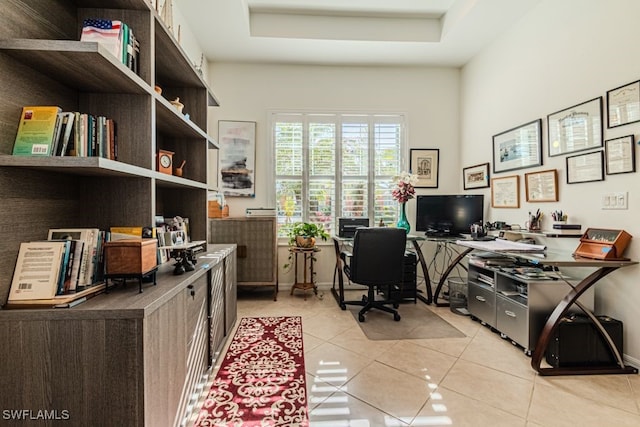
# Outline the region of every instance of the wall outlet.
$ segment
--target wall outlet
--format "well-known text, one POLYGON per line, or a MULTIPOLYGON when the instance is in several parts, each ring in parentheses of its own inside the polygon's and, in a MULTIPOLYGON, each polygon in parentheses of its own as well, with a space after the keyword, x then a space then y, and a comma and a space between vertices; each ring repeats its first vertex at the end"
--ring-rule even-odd
POLYGON ((610 192, 602 195, 601 204, 601 209, 619 209, 621 210, 628 209, 628 192, 610 192))

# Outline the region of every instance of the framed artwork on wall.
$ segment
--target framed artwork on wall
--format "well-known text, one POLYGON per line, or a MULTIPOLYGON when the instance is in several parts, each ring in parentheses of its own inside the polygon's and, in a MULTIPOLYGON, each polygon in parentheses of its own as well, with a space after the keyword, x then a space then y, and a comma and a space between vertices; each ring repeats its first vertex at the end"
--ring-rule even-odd
POLYGON ((557 170, 555 169, 528 173, 525 174, 526 202, 554 202, 558 201, 558 183, 557 170))
POLYGON ((520 208, 519 193, 519 175, 513 175, 504 177, 496 178, 491 178, 491 206, 495 208, 520 208))
POLYGON ((548 150, 549 156, 556 156, 579 151, 602 147, 603 143, 602 114, 602 96, 551 114, 547 116, 548 134, 548 150))
POLYGON ((598 181, 604 181, 604 155, 602 150, 590 153, 566 157, 567 184, 571 184, 598 181))
POLYGON ((541 118, 501 133, 493 136, 493 172, 497 173, 526 168, 542 165, 542 153, 541 118))
POLYGON ((622 137, 611 139, 605 141, 605 156, 606 174, 610 175, 635 172, 636 168, 635 163, 635 156, 634 135, 628 135, 622 137))
POLYGON ((410 149, 410 169, 412 173, 418 175, 418 182, 415 188, 438 188, 439 158, 439 149, 410 149))
POLYGON ((640 81, 636 81, 606 92, 607 101, 607 127, 611 128, 628 124, 640 121, 640 81))
POLYGON ((227 196, 255 197, 255 172, 256 122, 244 121, 221 121, 218 124, 219 158, 219 189, 227 196))
POLYGON ((479 188, 485 188, 489 187, 490 172, 489 171, 489 162, 464 168, 463 169, 463 178, 464 190, 474 189, 479 188))

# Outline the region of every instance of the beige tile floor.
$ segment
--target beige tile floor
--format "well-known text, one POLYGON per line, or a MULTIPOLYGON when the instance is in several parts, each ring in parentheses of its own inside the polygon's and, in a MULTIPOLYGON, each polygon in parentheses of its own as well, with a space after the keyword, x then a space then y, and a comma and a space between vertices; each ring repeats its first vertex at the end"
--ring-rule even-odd
POLYGON ((277 302, 272 301, 269 293, 240 294, 238 300, 238 317, 279 315, 302 316, 308 396, 311 426, 325 427, 396 426, 553 426, 601 427, 606 426, 640 426, 640 378, 636 375, 539 377, 530 366, 530 359, 520 349, 470 318, 454 314, 447 308, 429 307, 436 313, 466 335, 462 338, 372 341, 365 336, 350 312, 340 310, 329 291, 320 291, 318 296, 300 291, 291 297, 287 290, 280 290, 277 302))

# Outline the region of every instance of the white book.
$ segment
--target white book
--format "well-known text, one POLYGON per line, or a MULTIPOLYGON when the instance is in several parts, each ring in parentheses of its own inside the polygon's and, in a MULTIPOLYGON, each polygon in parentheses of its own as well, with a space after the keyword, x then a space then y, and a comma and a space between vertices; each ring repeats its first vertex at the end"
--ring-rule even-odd
POLYGON ((78 228, 76 229, 50 229, 48 235, 48 240, 65 239, 82 240, 84 244, 83 252, 81 260, 79 276, 77 286, 80 287, 91 285, 93 281, 93 277, 97 260, 97 247, 99 230, 90 228, 78 228))
POLYGON ((42 299, 51 299, 56 295, 63 258, 67 246, 67 242, 51 241, 39 241, 35 242, 25 242, 21 243, 8 300, 12 301, 42 299))

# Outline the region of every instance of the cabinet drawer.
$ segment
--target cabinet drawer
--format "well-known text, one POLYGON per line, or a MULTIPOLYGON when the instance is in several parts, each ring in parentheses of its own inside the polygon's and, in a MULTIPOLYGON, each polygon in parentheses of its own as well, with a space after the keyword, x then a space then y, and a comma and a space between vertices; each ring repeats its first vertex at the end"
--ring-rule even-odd
POLYGON ((496 326, 495 297, 495 292, 491 289, 486 288, 475 284, 469 281, 468 288, 469 295, 468 302, 468 308, 470 313, 482 321, 494 327, 496 326))
POLYGON ((497 329, 514 341, 522 346, 526 349, 531 350, 529 343, 529 324, 528 311, 527 307, 510 300, 498 294, 497 299, 497 329))

